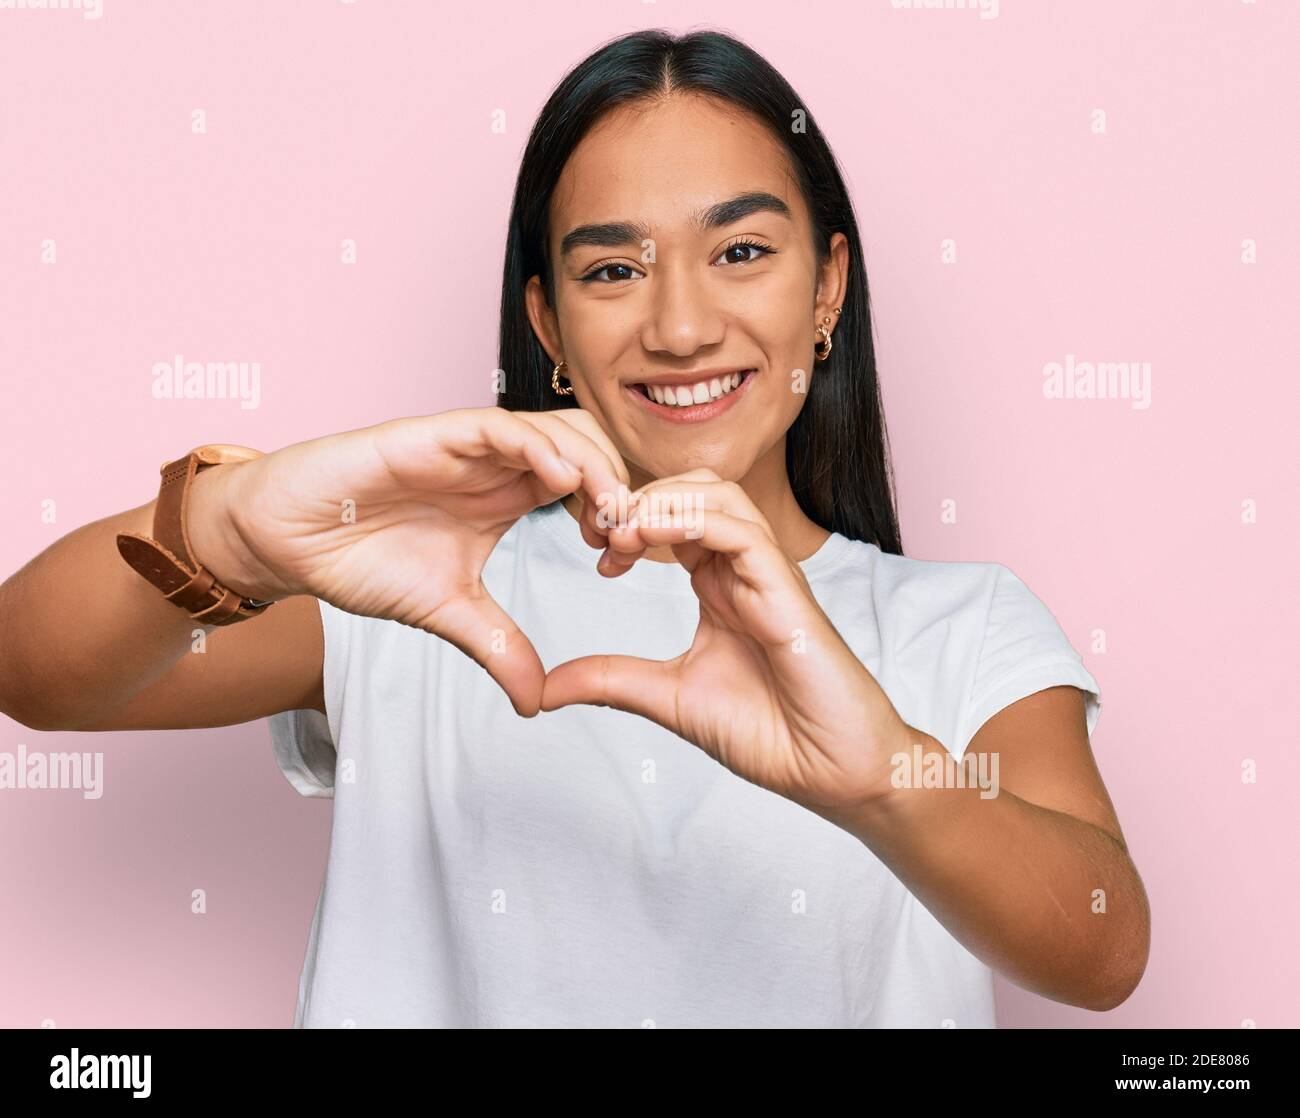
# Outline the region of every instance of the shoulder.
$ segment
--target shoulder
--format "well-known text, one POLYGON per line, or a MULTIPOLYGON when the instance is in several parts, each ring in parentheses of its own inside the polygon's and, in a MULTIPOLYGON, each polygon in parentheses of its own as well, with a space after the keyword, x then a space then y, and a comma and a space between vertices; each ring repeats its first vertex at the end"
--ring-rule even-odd
POLYGON ((1000 595, 1015 594, 1022 585, 1009 568, 994 562, 930 560, 883 552, 875 544, 849 540, 833 569, 822 572, 813 582, 817 595, 830 610, 849 615, 869 614, 883 636, 894 638, 891 643, 906 642, 914 635, 941 629, 950 636, 981 632, 994 600, 1000 595))
POLYGON ((1066 639, 1062 626, 1046 604, 1013 569, 1003 563, 987 561, 943 561, 918 559, 876 551, 871 593, 882 626, 902 642, 925 641, 927 634, 947 644, 950 655, 958 645, 975 656, 983 672, 992 673, 1030 657, 1079 658, 1066 639))
POLYGON ((817 589, 819 600, 844 638, 865 663, 876 668, 895 702, 914 702, 903 715, 961 750, 982 722, 1012 701, 1050 685, 1072 684, 1088 693, 1088 727, 1091 732, 1099 712, 1099 689, 1054 613, 1013 569, 999 562, 926 560, 882 552, 873 545, 858 542, 817 589))
POLYGON ((888 596, 899 608, 920 609, 939 607, 945 609, 960 606, 980 608, 986 604, 1005 574, 1010 574, 1009 568, 995 562, 929 560, 881 552, 876 548, 877 558, 875 576, 880 591, 888 596))
POLYGON ((1055 619, 1045 604, 1011 568, 1003 563, 987 561, 936 561, 881 554, 875 591, 893 616, 914 623, 932 623, 941 618, 970 625, 983 635, 1013 626, 1056 626, 1055 619))
POLYGON ((966 617, 1001 622, 1009 612, 1030 615, 1047 608, 1012 568, 1000 562, 930 560, 883 552, 877 546, 861 541, 846 541, 833 568, 818 573, 818 588, 827 590, 831 596, 870 597, 879 612, 903 621, 923 622, 939 617, 966 617))

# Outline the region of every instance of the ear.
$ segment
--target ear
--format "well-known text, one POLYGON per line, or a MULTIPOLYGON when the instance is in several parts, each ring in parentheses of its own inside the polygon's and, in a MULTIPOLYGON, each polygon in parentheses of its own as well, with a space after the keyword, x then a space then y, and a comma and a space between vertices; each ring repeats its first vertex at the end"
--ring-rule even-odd
POLYGON ((524 293, 526 310, 532 328, 553 364, 558 364, 562 357, 562 347, 560 340, 557 315, 547 302, 545 292, 539 276, 534 275, 527 282, 524 293))
POLYGON ((848 284, 849 250, 847 237, 838 231, 831 237, 828 261, 819 270, 815 307, 816 320, 820 323, 825 316, 831 317, 833 328, 839 317, 834 312, 836 307, 843 307, 848 284))

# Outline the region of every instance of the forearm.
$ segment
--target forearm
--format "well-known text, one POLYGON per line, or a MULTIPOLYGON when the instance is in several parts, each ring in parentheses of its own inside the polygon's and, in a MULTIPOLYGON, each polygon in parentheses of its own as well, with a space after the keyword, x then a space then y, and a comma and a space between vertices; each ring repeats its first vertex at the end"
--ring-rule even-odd
POLYGON ((74 729, 81 717, 120 703, 162 675, 188 650, 196 624, 123 561, 116 547, 116 532, 126 530, 152 536, 153 502, 144 506, 87 524, 60 538, 0 586, 0 711, 35 729, 74 729))
MULTIPOLYGON (((946 928, 976 956, 1023 987, 1048 998, 1097 1010, 1111 1009, 1129 996, 1144 968, 1149 944, 1149 911, 1146 895, 1132 860, 1117 839, 1088 822, 1035 805, 1002 788, 992 798, 982 798, 980 787, 897 788, 846 818, 832 820, 863 841, 946 928)), ((937 740, 921 734, 924 755, 949 756, 937 740)))

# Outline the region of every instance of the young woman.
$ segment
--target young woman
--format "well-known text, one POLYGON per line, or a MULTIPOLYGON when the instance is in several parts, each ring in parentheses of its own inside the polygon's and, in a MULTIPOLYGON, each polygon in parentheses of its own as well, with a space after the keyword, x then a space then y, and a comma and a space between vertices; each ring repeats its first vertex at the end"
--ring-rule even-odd
POLYGON ((93 730, 224 725, 270 716, 276 758, 300 793, 335 798, 331 849, 302 971, 295 1026, 994 1026, 992 967, 1046 997, 1100 1011, 1124 1002, 1145 969, 1149 920, 1144 892, 1089 748, 1099 689, 1047 609, 1006 566, 904 558, 893 503, 861 247, 851 205, 827 142, 792 89, 758 54, 726 35, 627 35, 593 54, 562 80, 536 121, 519 174, 505 255, 498 406, 403 419, 208 466, 191 458, 150 504, 70 533, 0 590, 3 709, 33 728, 93 730), (204 656, 186 655, 195 618, 216 621, 204 656), (175 584, 158 573, 173 560, 147 542, 151 530, 179 557, 175 584))

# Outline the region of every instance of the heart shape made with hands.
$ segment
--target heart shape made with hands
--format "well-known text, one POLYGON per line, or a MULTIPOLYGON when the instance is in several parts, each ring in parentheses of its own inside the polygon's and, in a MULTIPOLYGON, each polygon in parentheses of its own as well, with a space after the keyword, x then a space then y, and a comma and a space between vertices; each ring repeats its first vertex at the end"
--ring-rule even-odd
MULTIPOLYGON (((490 625, 492 636, 477 647, 457 641, 496 681, 510 699, 517 713, 530 718, 541 711, 580 701, 575 690, 565 702, 545 702, 546 686, 554 679, 572 675, 579 661, 569 661, 546 672, 532 643, 506 611, 491 602, 491 608, 480 613, 477 623, 490 625)), ((576 518, 582 538, 590 546, 597 570, 607 577, 617 577, 629 570, 646 554, 647 546, 637 546, 637 529, 629 527, 637 504, 625 483, 616 494, 602 494, 598 504, 580 488, 565 496, 565 517, 575 516, 567 498, 577 499, 576 518)))
POLYGON ((888 788, 888 757, 917 731, 906 725, 875 679, 844 641, 819 604, 801 568, 780 546, 770 525, 740 486, 703 468, 651 482, 628 494, 622 507, 592 503, 584 492, 579 520, 584 540, 602 551, 597 570, 613 579, 630 569, 651 548, 668 548, 688 573, 699 604, 699 621, 690 646, 672 659, 658 660, 618 654, 583 655, 544 671, 535 650, 521 632, 513 643, 512 679, 498 665, 487 665, 511 696, 517 712, 526 717, 572 705, 604 706, 642 716, 701 748, 735 774, 818 811, 832 812, 888 788))
MULTIPOLYGON (((595 499, 580 486, 565 496, 567 516, 575 516, 583 539, 593 550, 597 571, 611 579, 628 572, 638 562, 677 562, 691 571, 711 558, 709 550, 698 542, 704 508, 713 503, 720 515, 725 495, 706 491, 728 486, 748 504, 738 486, 723 482, 713 470, 701 469, 648 483, 639 490, 629 491, 626 481, 615 493, 600 493, 595 499), (651 548, 660 553, 659 558, 645 558, 651 548), (570 508, 570 496, 579 505, 576 510, 570 508)), ((614 705, 627 710, 632 691, 646 698, 657 690, 664 698, 664 689, 650 686, 668 667, 678 664, 688 653, 668 662, 595 654, 564 662, 546 672, 529 638, 505 611, 494 605, 478 619, 491 627, 491 641, 463 649, 473 655, 505 691, 519 715, 526 717, 573 704, 614 705), (611 667, 621 672, 619 680, 610 679, 611 667), (609 685, 620 682, 616 692, 609 685)), ((649 717, 655 717, 643 700, 634 704, 649 717)), ((761 521, 761 516, 750 505, 750 515, 761 521)), ((702 607, 702 619, 709 613, 702 607)))
POLYGON ((667 547, 689 574, 699 606, 699 620, 689 648, 665 661, 611 653, 582 656, 553 667, 542 679, 541 711, 577 704, 605 706, 642 716, 692 743, 739 776, 817 810, 830 811, 888 786, 888 758, 912 731, 821 609, 799 564, 785 553, 765 518, 741 488, 707 469, 652 482, 631 494, 630 518, 617 514, 601 536, 609 546, 602 573, 617 578, 654 547, 667 547))
MULTIPOLYGON (((587 543, 600 551, 595 568, 607 578, 618 578, 640 562, 676 562, 691 572, 708 554, 693 540, 699 537, 699 493, 667 492, 674 483, 721 483, 713 471, 699 470, 650 483, 640 490, 620 492, 617 499, 594 506, 581 494, 580 530, 587 543), (657 551, 671 550, 672 557, 645 558, 650 549, 657 551)), ((655 661, 619 655, 593 654, 562 662, 545 674, 540 709, 547 711, 575 704, 610 706, 634 711, 661 722, 653 695, 664 690, 665 674, 681 664, 688 651, 668 661, 655 661)))
MULTIPOLYGON (((700 602, 700 620, 692 645, 671 660, 658 661, 623 655, 593 654, 572 659, 543 672, 528 638, 518 632, 516 649, 526 660, 514 682, 523 685, 511 698, 522 716, 576 704, 608 706, 639 713, 682 734, 681 699, 694 691, 700 699, 710 692, 717 707, 718 691, 743 692, 742 682, 761 680, 769 670, 762 643, 786 639, 797 618, 772 597, 775 589, 788 602, 813 603, 800 569, 782 553, 768 524, 740 487, 705 468, 646 483, 640 490, 601 495, 597 503, 579 489, 573 494, 581 504, 577 517, 582 537, 599 555, 596 569, 610 579, 624 574, 638 562, 677 562, 689 571, 700 602), (645 558, 648 550, 671 553, 672 558, 645 558)), ((760 688, 750 687, 747 701, 760 702, 760 688)))

